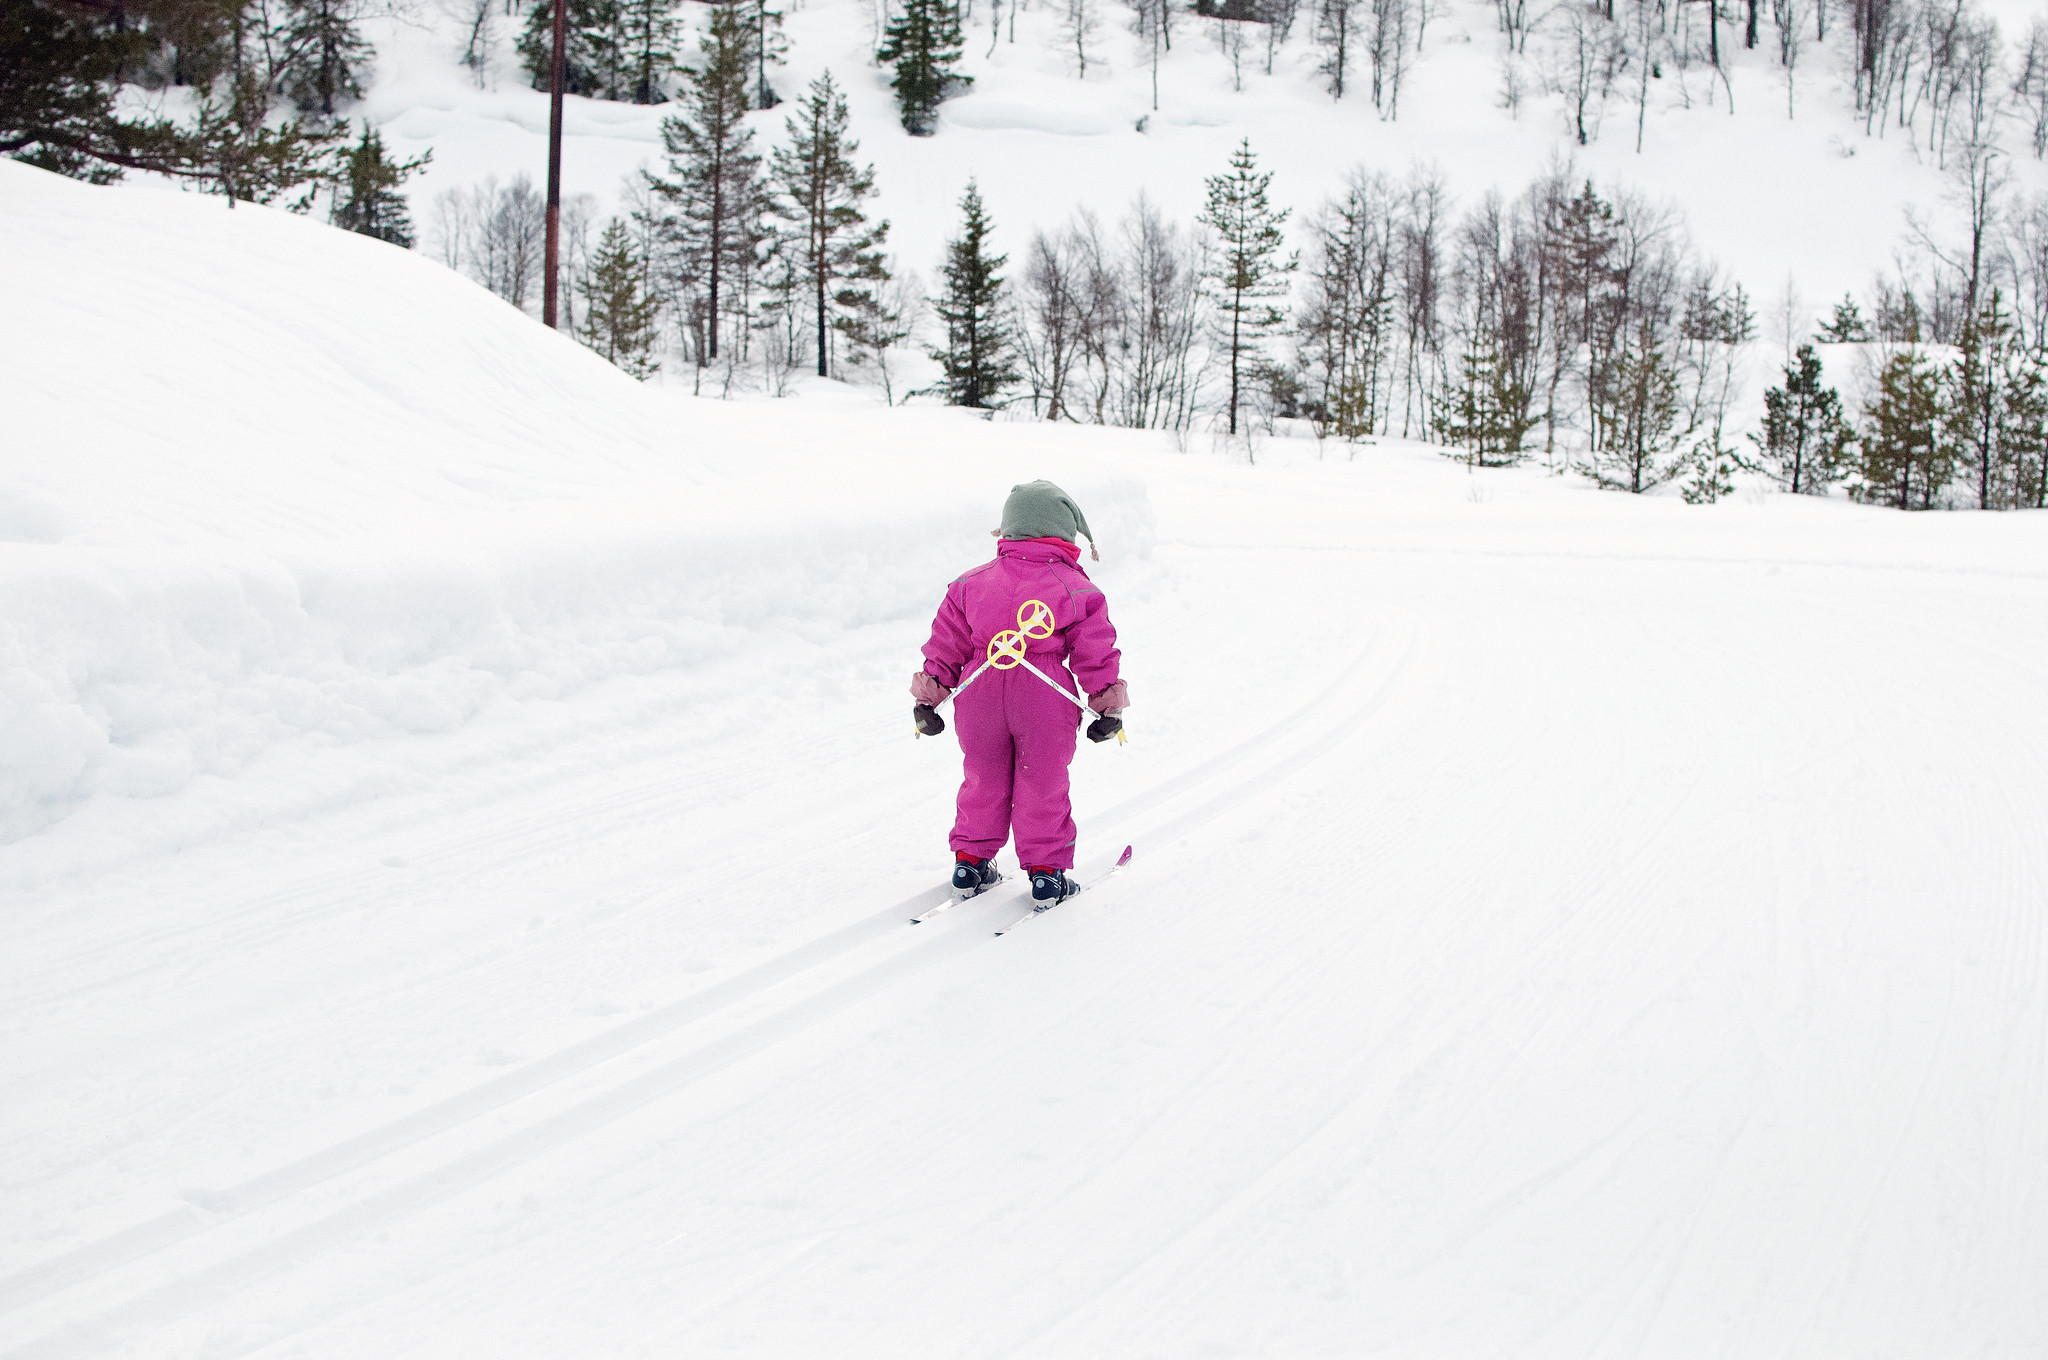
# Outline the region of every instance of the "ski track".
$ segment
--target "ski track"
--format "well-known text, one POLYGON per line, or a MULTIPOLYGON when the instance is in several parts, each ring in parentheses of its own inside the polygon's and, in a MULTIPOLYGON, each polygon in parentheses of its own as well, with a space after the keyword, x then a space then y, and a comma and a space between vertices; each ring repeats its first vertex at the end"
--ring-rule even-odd
MULTIPOLYGON (((1021 894, 997 890, 927 924, 955 923, 943 938, 916 943, 813 996, 798 1000, 731 1035, 351 1207, 298 1229, 279 1232, 258 1249, 198 1271, 9 1355, 23 1358, 67 1355, 105 1345, 111 1334, 158 1326, 294 1268, 484 1182, 833 1015, 876 992, 983 943, 990 905, 1013 911, 1021 894)), ((0 1279, 0 1314, 41 1302, 74 1285, 143 1260, 552 1087, 891 935, 950 891, 940 885, 646 1015, 432 1106, 223 1190, 202 1193, 203 1205, 180 1209, 0 1279)), ((1091 817, 1112 840, 1128 836, 1167 844, 1277 782, 1367 721, 1399 678, 1413 642, 1413 621, 1403 620, 1391 640, 1377 638, 1309 703, 1192 770, 1091 817), (1266 768, 1154 826, 1143 821, 1146 810, 1197 796, 1251 761, 1266 768), (1314 741, 1275 748, 1272 742, 1289 729, 1310 728, 1348 709, 1314 741)), ((606 804, 604 813, 663 808, 679 790, 669 787, 606 804)), ((515 831, 449 847, 456 858, 521 838, 515 831)), ((266 902, 270 908, 313 894, 310 890, 266 902)))

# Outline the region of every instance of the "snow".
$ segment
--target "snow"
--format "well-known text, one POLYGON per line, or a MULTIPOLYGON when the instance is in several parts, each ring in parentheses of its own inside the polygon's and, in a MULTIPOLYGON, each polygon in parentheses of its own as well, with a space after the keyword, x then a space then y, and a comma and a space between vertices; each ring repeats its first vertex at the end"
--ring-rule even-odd
MULTIPOLYGON (((1419 445, 1263 440, 1255 467, 1200 437, 1005 422, 818 383, 793 400, 716 401, 636 384, 430 261, 278 212, 135 188, 88 189, 0 160, 0 251, 15 262, 0 361, 0 796, 0 1149, 0 1353, 13 1358, 745 1356, 2039 1356, 2048 1333, 2048 515, 1918 514, 1749 492, 1710 507, 1604 493, 1530 469, 1474 473, 1419 445), (1135 701, 1128 746, 1084 747, 1075 764, 1083 872, 1137 847, 1125 874, 1000 941, 1018 886, 909 927, 940 895, 958 750, 911 737, 904 687, 942 583, 981 560, 1007 486, 1042 475, 1072 490, 1096 526, 1135 701)), ((1107 96, 1054 100, 1052 68, 983 83, 937 138, 886 144, 885 193, 911 247, 938 241, 969 163, 1012 223, 1177 184, 1179 211, 1243 126, 1220 87, 1137 131, 1047 134, 1110 116, 1107 96)), ((402 115, 456 131, 435 172, 508 173, 531 99, 460 92, 402 115)), ((1758 269, 1834 254, 1852 283, 1920 172, 1859 177, 1857 236, 1743 231, 1758 269)), ((1469 134, 1318 112, 1274 87, 1267 117, 1304 119, 1294 183, 1338 118, 1405 151, 1469 134)), ((413 31, 371 99, 433 86, 431 33, 413 31)), ((797 51, 865 22, 854 7, 812 0, 797 51)), ((628 159, 647 111, 578 134, 628 159)), ((1524 153, 1512 139, 1454 167, 1467 185, 1524 153)))

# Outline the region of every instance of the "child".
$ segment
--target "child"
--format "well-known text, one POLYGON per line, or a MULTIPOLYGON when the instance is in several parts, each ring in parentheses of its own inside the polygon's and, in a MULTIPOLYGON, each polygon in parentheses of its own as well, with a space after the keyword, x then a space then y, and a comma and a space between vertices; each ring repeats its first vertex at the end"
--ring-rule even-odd
MULTIPOLYGON (((1127 687, 1119 677, 1120 655, 1103 595, 1079 566, 1078 534, 1094 539, 1079 508, 1059 487, 1042 479, 1014 487, 1004 506, 996 559, 959 577, 947 589, 910 690, 918 704, 933 708, 965 680, 973 679, 955 701, 955 720, 966 763, 950 844, 956 855, 953 887, 971 895, 998 881, 993 858, 1014 829, 1018 859, 1031 877, 1033 900, 1048 906, 1070 895, 1076 829, 1071 816, 1068 773, 1081 715, 1077 702, 1054 691, 1047 678, 1072 693, 1086 693, 1091 710, 1108 718, 1128 706, 1127 687), (998 658, 1021 647, 1026 664, 981 669, 998 634, 998 658)), ((1097 722, 1096 729, 1106 738, 1116 725, 1097 722)))

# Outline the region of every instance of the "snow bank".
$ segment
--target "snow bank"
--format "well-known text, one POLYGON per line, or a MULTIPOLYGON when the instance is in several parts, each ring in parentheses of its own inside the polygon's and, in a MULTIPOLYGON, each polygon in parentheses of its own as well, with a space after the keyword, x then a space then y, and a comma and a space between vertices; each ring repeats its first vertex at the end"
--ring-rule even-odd
POLYGON ((763 631, 820 636, 928 610, 944 581, 984 553, 1003 490, 1027 476, 1063 479, 1118 551, 1144 553, 1151 528, 1142 486, 1031 454, 1005 430, 954 410, 884 415, 860 394, 817 393, 802 403, 717 404, 651 391, 428 259, 279 212, 139 190, 90 188, 0 161, 0 249, 36 265, 18 285, 16 323, 0 341, 10 432, 0 522, 0 841, 20 840, 97 796, 161 797, 284 748, 307 751, 397 734, 449 732, 496 704, 562 698, 608 677, 688 668, 739 654, 763 631))

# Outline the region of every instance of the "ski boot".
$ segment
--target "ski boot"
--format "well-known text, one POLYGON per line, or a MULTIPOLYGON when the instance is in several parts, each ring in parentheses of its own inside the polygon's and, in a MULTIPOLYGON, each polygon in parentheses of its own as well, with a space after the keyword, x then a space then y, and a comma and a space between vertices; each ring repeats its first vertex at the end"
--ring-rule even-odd
POLYGON ((1002 877, 996 868, 993 857, 976 860, 959 853, 951 883, 957 896, 962 899, 976 895, 999 883, 1002 877))
POLYGON ((1078 892, 1079 886, 1063 871, 1042 866, 1032 866, 1030 870, 1034 911, 1044 911, 1078 892))

